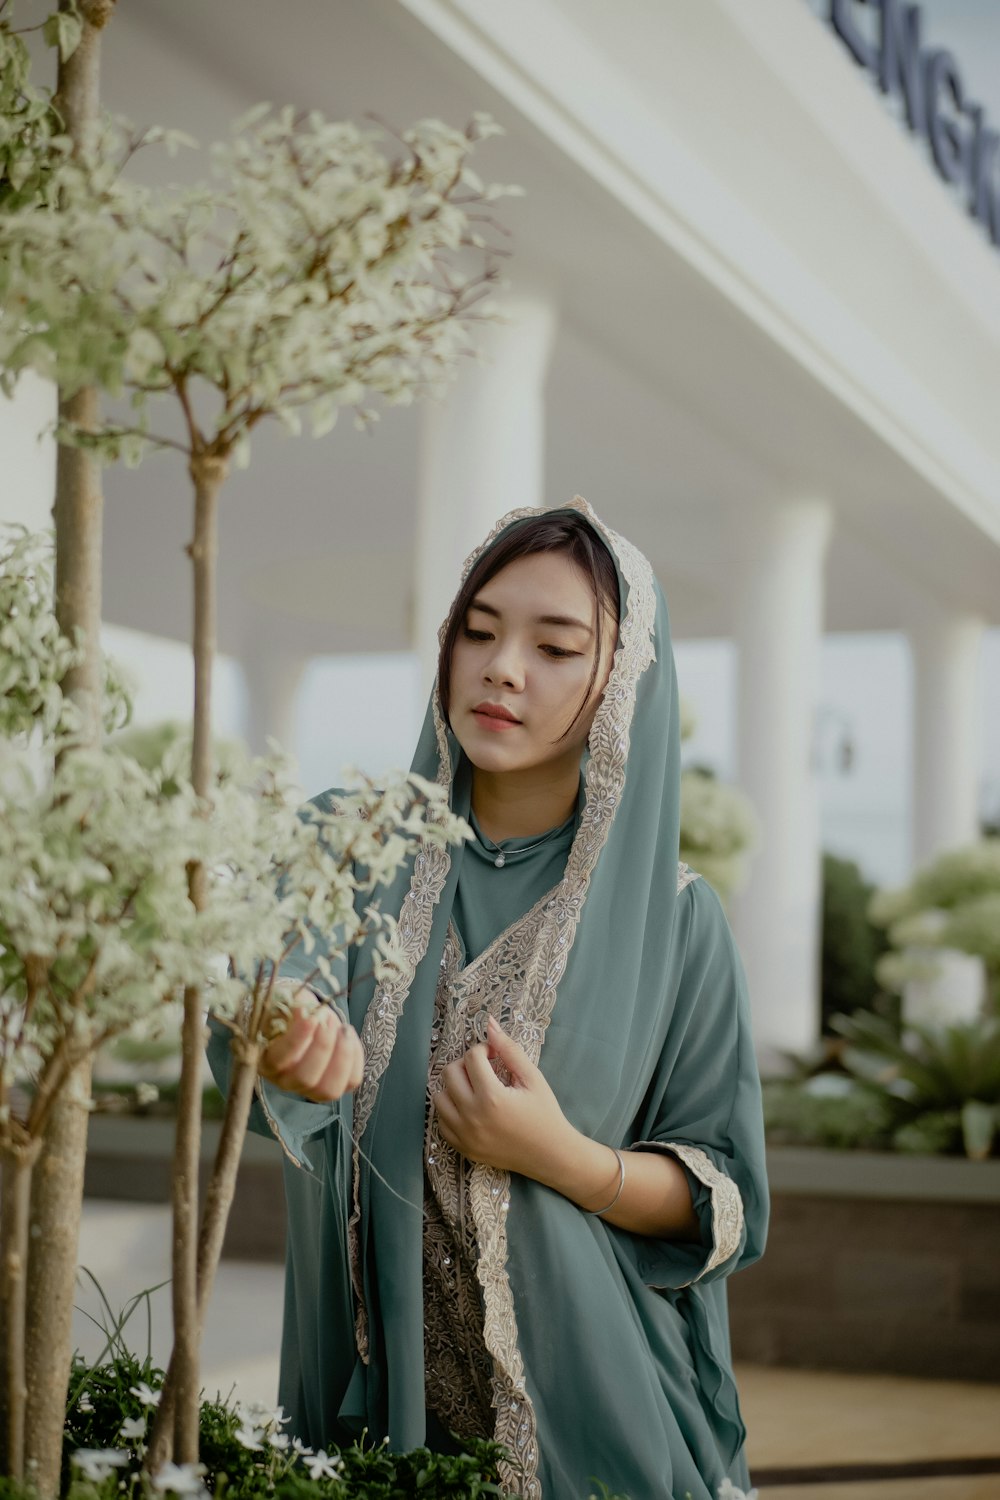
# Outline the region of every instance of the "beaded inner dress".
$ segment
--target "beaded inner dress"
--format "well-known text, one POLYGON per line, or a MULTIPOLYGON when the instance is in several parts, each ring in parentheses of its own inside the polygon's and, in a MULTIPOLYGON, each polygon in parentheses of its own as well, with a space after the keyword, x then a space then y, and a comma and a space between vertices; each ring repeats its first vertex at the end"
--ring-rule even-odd
MULTIPOLYGON (((677 864, 680 763, 676 685, 666 607, 646 560, 577 498, 573 503, 616 560, 622 601, 618 650, 582 763, 580 798, 573 818, 547 835, 492 846, 481 834, 455 851, 424 850, 387 893, 386 907, 399 913, 399 969, 393 978, 376 981, 364 948, 343 965, 343 987, 366 1052, 365 1078, 356 1096, 321 1106, 260 1085, 251 1124, 278 1137, 284 1149, 289 1228, 280 1392, 293 1432, 315 1447, 349 1439, 362 1429, 400 1449, 451 1442, 446 1434, 495 1436, 509 1450, 505 1489, 534 1500, 581 1500, 598 1479, 634 1500, 713 1500, 723 1478, 747 1487, 744 1434, 731 1367, 724 1278, 762 1253, 768 1215, 760 1097, 742 969, 721 905, 708 884, 677 864), (618 1229, 530 1179, 467 1161, 443 1142, 428 1103, 445 1066, 483 1036, 488 1013, 536 1060, 572 1125, 617 1149, 669 1151, 684 1167, 702 1232, 698 1244, 660 1240, 618 1229)), ((470 817, 471 770, 442 716, 434 692, 413 769, 447 787, 454 810, 470 817)), ((215 1027, 209 1057, 223 1085, 228 1067, 227 1034, 215 1027)), ((297 954, 282 972, 301 978, 311 961, 297 954)))

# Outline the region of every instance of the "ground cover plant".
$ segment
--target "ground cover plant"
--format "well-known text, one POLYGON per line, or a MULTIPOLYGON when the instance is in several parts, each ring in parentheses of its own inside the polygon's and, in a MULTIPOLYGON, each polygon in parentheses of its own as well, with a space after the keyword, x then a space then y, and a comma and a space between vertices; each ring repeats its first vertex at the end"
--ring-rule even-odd
POLYGON ((765 1120, 769 1139, 776 1144, 805 1144, 837 1149, 867 1149, 964 1156, 981 1160, 1000 1153, 1000 1019, 991 1015, 974 1022, 933 1026, 906 1024, 901 1028, 890 1018, 859 1009, 851 1016, 832 1016, 830 1026, 843 1040, 834 1068, 826 1060, 816 1072, 803 1062, 800 1077, 768 1080, 763 1085, 765 1120))

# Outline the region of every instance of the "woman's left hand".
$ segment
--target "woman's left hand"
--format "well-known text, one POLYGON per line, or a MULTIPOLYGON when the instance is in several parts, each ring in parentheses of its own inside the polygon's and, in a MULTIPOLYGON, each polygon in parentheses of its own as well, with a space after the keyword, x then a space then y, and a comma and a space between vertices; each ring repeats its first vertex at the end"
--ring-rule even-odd
POLYGON ((486 1043, 473 1046, 462 1058, 443 1069, 441 1090, 432 1096, 441 1134, 447 1143, 470 1160, 547 1181, 549 1163, 562 1157, 576 1132, 568 1122, 546 1079, 520 1046, 490 1017, 486 1043), (501 1083, 491 1064, 498 1059, 510 1074, 510 1084, 501 1083))

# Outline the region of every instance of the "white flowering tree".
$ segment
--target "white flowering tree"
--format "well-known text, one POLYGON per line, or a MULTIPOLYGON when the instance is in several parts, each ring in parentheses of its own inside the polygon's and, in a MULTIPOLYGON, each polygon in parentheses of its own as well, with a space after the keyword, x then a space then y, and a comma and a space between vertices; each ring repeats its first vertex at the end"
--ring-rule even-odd
MULTIPOLYGON (((212 673, 216 631, 216 537, 218 496, 234 462, 246 462, 252 429, 271 416, 297 432, 304 417, 317 436, 329 430, 344 404, 364 423, 377 417, 372 398, 403 404, 441 387, 463 353, 471 352, 469 321, 488 315, 479 300, 495 273, 487 202, 514 189, 484 188, 467 163, 473 145, 498 129, 480 114, 465 132, 428 119, 407 130, 387 153, 381 133, 262 106, 239 124, 231 141, 214 149, 212 183, 167 194, 142 188, 125 170, 138 149, 180 139, 163 131, 135 132, 94 116, 97 45, 114 0, 65 0, 47 32, 61 52, 56 128, 34 103, 11 111, 12 130, 23 129, 23 147, 7 177, 16 190, 0 195, 0 373, 8 392, 25 367, 56 380, 60 389, 60 483, 68 504, 56 507, 58 601, 86 601, 83 652, 91 674, 74 685, 84 709, 96 701, 92 663, 99 613, 99 555, 92 543, 99 503, 91 460, 138 462, 152 446, 180 452, 191 484, 195 683, 191 792, 203 821, 221 819, 210 737, 212 673), (127 403, 127 417, 102 415, 97 388, 127 403), (181 415, 180 439, 156 427, 165 403, 181 415)), ((196 1459, 199 1279, 195 1236, 200 1116, 199 1073, 207 979, 200 972, 184 980, 182 1071, 173 1190, 174 1419, 171 1445, 162 1422, 157 1456, 196 1459)), ((212 906, 214 846, 187 859, 187 897, 194 915, 206 917, 212 906)), ((385 830, 403 816, 398 789, 373 806, 373 825, 399 856, 404 852, 385 830)), ((250 1048, 261 1045, 272 982, 253 983, 250 1048)), ((234 1119, 252 1082, 251 1057, 240 1054, 247 1066, 231 1096, 234 1119)), ((334 919, 317 893, 315 869, 309 885, 317 916, 334 919)), ((437 808, 432 836, 457 836, 437 808)), ((22 71, 14 90, 20 100, 32 98, 22 71)), ((97 741, 96 720, 80 738, 97 741)), ((64 631, 84 623, 70 611, 64 631)), ((52 1437, 39 1441, 51 1461, 52 1437)), ((62 1191, 79 1197, 79 1180, 62 1191)))
MULTIPOLYGON (((301 946, 315 952, 315 967, 306 979, 335 998, 336 986, 327 951, 313 950, 317 931, 330 938, 333 957, 377 928, 384 961, 391 962, 393 926, 372 904, 379 889, 420 844, 462 836, 438 789, 412 777, 346 798, 339 813, 299 815, 290 769, 279 756, 252 762, 231 748, 211 787, 212 817, 204 817, 189 776, 187 746, 180 740, 149 769, 112 742, 97 751, 78 742, 80 715, 57 686, 75 652, 55 627, 44 557, 36 539, 18 536, 0 552, 0 657, 4 750, 0 768, 0 1154, 4 1202, 0 1228, 0 1390, 4 1412, 2 1439, 7 1473, 20 1475, 38 1409, 28 1407, 24 1363, 25 1275, 30 1256, 45 1250, 28 1239, 28 1190, 51 1109, 77 1064, 125 1030, 155 1038, 176 1025, 176 997, 193 986, 234 1033, 233 1085, 200 1233, 197 1314, 199 1335, 224 1232, 260 1050, 287 1013, 290 997, 275 983, 279 965, 301 946), (189 870, 195 862, 206 872, 202 905, 190 901, 189 870), (19 1099, 16 1087, 26 1081, 31 1091, 19 1099)), ((121 720, 123 700, 112 679, 106 694, 108 728, 121 720)), ((164 1399, 175 1405, 176 1386, 168 1383, 164 1399)))
MULTIPOLYGON (((59 11, 43 21, 46 40, 60 51, 56 100, 29 85, 29 53, 13 26, 14 0, 4 0, 0 10, 0 208, 4 218, 51 200, 49 181, 54 162, 89 143, 96 115, 97 65, 101 30, 113 11, 113 0, 61 0, 59 11)), ((47 1111, 37 1170, 33 1171, 30 1207, 32 1240, 45 1246, 45 1254, 32 1256, 27 1266, 26 1309, 26 1379, 34 1422, 28 1433, 28 1461, 39 1464, 31 1443, 39 1430, 51 1434, 44 1446, 50 1452, 61 1414, 51 1374, 51 1362, 69 1342, 90 1079, 90 1056, 85 1053, 70 1069, 47 1111)), ((101 737, 101 665, 97 639, 101 612, 100 574, 102 503, 97 458, 83 449, 59 447, 54 511, 57 525, 56 614, 59 631, 75 645, 62 685, 77 707, 77 742, 97 746, 101 737)), ((97 412, 97 390, 87 385, 60 394, 60 416, 72 424, 87 425, 97 412)), ((0 325, 8 334, 14 325, 0 298, 0 325)))
POLYGON ((933 978, 938 973, 933 958, 935 950, 952 950, 977 957, 982 961, 985 981, 983 1015, 1000 1017, 1000 837, 986 837, 971 845, 943 853, 919 871, 905 887, 880 891, 872 899, 869 914, 875 925, 886 928, 894 950, 880 958, 876 972, 881 984, 890 991, 901 991, 909 980, 933 978))

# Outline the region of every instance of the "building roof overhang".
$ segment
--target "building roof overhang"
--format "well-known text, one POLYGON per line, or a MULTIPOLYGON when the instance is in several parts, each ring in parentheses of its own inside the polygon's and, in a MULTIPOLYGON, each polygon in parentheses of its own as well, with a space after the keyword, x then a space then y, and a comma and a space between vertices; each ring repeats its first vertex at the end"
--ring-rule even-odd
MULTIPOLYGON (((794 0, 601 4, 601 0, 299 0, 295 9, 237 1, 179 7, 166 0, 137 0, 109 32, 109 100, 134 114, 140 96, 164 123, 183 118, 211 134, 242 106, 265 96, 348 116, 373 111, 398 124, 429 113, 458 122, 487 107, 508 132, 483 150, 483 174, 524 184, 528 196, 502 209, 515 234, 509 281, 551 295, 561 316, 548 393, 546 484, 552 497, 581 490, 651 553, 668 584, 679 634, 726 634, 733 577, 742 564, 741 533, 769 503, 827 499, 839 518, 829 566, 829 628, 870 629, 901 627, 924 595, 1000 624, 1000 256, 953 202, 825 28, 794 0), (160 52, 157 100, 133 63, 150 45, 160 52)), ((320 448, 263 435, 252 470, 234 481, 226 512, 253 511, 223 535, 223 587, 231 595, 229 648, 248 615, 263 609, 288 647, 308 651, 388 648, 407 644, 418 414, 391 412, 373 439, 337 432, 320 448), (355 596, 361 562, 380 565, 392 601, 374 622, 355 596), (295 512, 272 497, 297 490, 295 512)), ((137 504, 134 475, 110 485, 120 549, 138 548, 151 531, 183 537, 186 516, 162 502, 167 479, 152 467, 137 504)), ((139 609, 166 634, 185 634, 175 587, 151 598, 149 585, 117 566, 108 608, 126 624, 139 609)))

